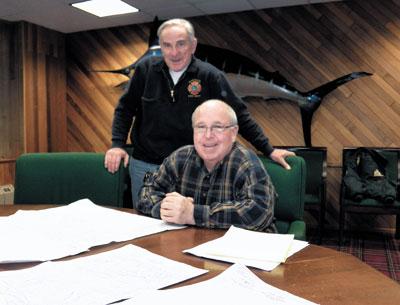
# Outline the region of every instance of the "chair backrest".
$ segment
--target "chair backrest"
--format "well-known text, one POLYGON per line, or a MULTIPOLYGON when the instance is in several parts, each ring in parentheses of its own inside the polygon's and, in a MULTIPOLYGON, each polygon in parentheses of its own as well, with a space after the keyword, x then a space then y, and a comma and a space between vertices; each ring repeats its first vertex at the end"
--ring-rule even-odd
POLYGON ((277 220, 282 221, 291 222, 297 220, 303 220, 304 210, 305 187, 306 177, 306 167, 304 159, 298 156, 292 157, 288 157, 287 162, 291 165, 291 170, 285 170, 282 166, 263 156, 260 157, 275 187, 278 196, 278 200, 276 204, 274 213, 277 220))
POLYGON ((104 154, 100 153, 79 153, 67 152, 65 153, 30 153, 21 155, 16 162, 15 193, 15 198, 14 202, 18 204, 67 204, 83 198, 88 198, 96 204, 123 207, 124 179, 124 171, 120 170, 114 174, 109 173, 104 167, 104 154))
POLYGON ((280 148, 287 149, 296 153, 296 155, 301 157, 305 160, 306 164, 307 177, 306 180, 306 192, 305 205, 312 203, 314 204, 321 205, 321 201, 325 201, 326 191, 327 167, 327 147, 315 147, 293 146, 281 146, 280 148))
MULTIPOLYGON (((348 161, 350 158, 354 158, 354 155, 361 150, 376 151, 386 159, 387 163, 384 169, 385 175, 386 180, 393 184, 397 192, 395 200, 396 200, 395 205, 397 208, 399 205, 399 194, 398 190, 400 186, 400 148, 382 147, 344 147, 342 153, 342 169, 341 198, 341 205, 345 203, 347 204, 351 204, 352 198, 347 198, 346 184, 344 183, 347 167, 348 161)), ((381 204, 381 202, 373 200, 368 198, 363 198, 366 199, 363 204, 374 205, 381 204)))
POLYGON ((307 174, 306 185, 306 194, 312 194, 320 196, 321 190, 321 186, 325 188, 324 180, 326 180, 327 170, 327 151, 326 147, 310 147, 300 148, 300 147, 292 150, 299 156, 303 157, 306 163, 307 174))
MULTIPOLYGON (((385 169, 386 171, 386 177, 391 181, 397 184, 400 180, 400 148, 393 148, 385 147, 387 148, 377 147, 364 147, 367 149, 374 150, 381 154, 387 160, 387 164, 385 169)), ((348 158, 358 150, 363 148, 357 147, 345 147, 342 152, 342 178, 345 174, 346 166, 348 158)))

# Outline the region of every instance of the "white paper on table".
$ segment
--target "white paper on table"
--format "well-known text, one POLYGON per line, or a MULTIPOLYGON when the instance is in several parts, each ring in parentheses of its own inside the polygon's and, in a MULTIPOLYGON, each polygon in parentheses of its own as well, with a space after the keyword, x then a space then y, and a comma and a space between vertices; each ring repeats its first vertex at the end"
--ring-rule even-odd
POLYGON ((295 305, 318 305, 309 301, 285 291, 272 286, 264 282, 260 279, 247 268, 240 264, 235 264, 219 275, 209 280, 195 284, 171 289, 151 291, 146 291, 132 298, 121 303, 121 305, 133 305, 152 304, 195 305, 214 304, 218 303, 234 305, 253 304, 295 305))
POLYGON ((183 251, 198 256, 218 260, 234 263, 240 263, 249 266, 259 268, 263 270, 270 271, 277 267, 280 263, 286 260, 286 258, 307 246, 308 242, 299 241, 293 239, 293 235, 289 235, 257 232, 240 229, 232 226, 224 236, 183 251))
POLYGON ((41 305, 46 304, 81 305, 102 305, 132 297, 144 290, 162 288, 208 272, 208 271, 168 259, 139 247, 132 245, 128 245, 118 249, 90 256, 59 262, 46 262, 31 268, 20 270, 0 272, 0 304, 15 305, 41 305))
POLYGON ((286 259, 292 242, 294 238, 294 234, 281 234, 260 232, 252 231, 231 226, 224 236, 220 238, 218 243, 214 243, 212 247, 209 247, 208 252, 219 256, 235 257, 256 260, 264 260, 276 262, 284 262, 286 259))
POLYGON ((65 206, 33 211, 25 211, 21 210, 12 215, 0 218, 0 244, 2 248, 0 252, 0 263, 9 262, 36 261, 45 261, 64 257, 86 251, 93 246, 128 240, 168 230, 184 228, 184 226, 170 225, 161 220, 111 209, 97 205, 87 199, 83 199, 65 206))

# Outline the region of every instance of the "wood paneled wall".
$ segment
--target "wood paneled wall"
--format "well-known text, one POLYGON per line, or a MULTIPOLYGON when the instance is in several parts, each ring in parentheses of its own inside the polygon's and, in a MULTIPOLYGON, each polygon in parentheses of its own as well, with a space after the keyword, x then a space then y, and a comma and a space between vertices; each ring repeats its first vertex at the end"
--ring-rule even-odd
MULTIPOLYGON (((400 146, 400 2, 396 0, 355 0, 348 1, 270 9, 191 18, 194 25, 199 42, 230 49, 252 58, 268 71, 280 71, 299 91, 308 91, 338 77, 354 71, 365 71, 373 73, 372 77, 355 80, 335 90, 326 97, 314 116, 312 128, 313 146, 326 146, 328 150, 328 226, 337 227, 339 187, 341 168, 341 151, 344 146, 400 146)), ((109 73, 94 72, 94 70, 118 69, 127 66, 136 60, 146 50, 150 24, 145 24, 72 34, 67 36, 68 64, 68 106, 67 110, 68 126, 68 146, 70 150, 84 150, 105 151, 110 145, 110 132, 113 110, 121 93, 120 83, 126 81, 124 77, 109 73)), ((254 98, 247 101, 250 111, 269 137, 273 145, 304 145, 299 110, 294 103, 283 101, 266 101, 254 98)), ((374 219, 383 228, 393 228, 394 217, 382 216, 374 219)), ((357 222, 371 222, 370 218, 361 218, 357 222)), ((316 222, 310 218, 309 223, 316 222)))
POLYGON ((67 151, 66 106, 66 78, 65 55, 65 35, 42 27, 24 22, 10 23, 1 21, 0 26, 0 133, 1 142, 0 149, 0 184, 13 183, 15 160, 21 153, 26 152, 67 151))
MULTIPOLYGON (((0 22, 0 137, 1 141, 0 148, 0 160, 13 160, 23 148, 23 99, 21 89, 20 91, 22 80, 21 65, 20 30, 17 24, 5 22, 0 22)), ((0 164, 0 170, 6 181, 9 176, 5 161, 0 164)))
POLYGON ((23 21, 20 25, 22 29, 22 60, 23 82, 22 86, 24 110, 25 152, 34 152, 63 151, 67 150, 66 83, 65 48, 65 36, 57 32, 46 29, 23 21))

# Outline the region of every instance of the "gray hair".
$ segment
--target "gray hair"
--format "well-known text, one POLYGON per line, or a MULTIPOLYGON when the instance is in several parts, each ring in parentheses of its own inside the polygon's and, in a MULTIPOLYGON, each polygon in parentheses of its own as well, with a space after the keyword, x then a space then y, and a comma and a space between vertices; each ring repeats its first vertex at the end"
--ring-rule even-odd
POLYGON ((171 19, 164 22, 160 25, 157 31, 157 34, 159 38, 163 30, 171 26, 178 26, 183 27, 186 31, 191 41, 195 38, 195 32, 193 26, 190 22, 185 19, 175 18, 176 19, 171 19))
POLYGON ((192 125, 194 125, 195 118, 199 111, 201 110, 202 106, 209 104, 215 104, 220 106, 224 108, 226 114, 229 116, 231 126, 232 125, 237 125, 238 123, 236 114, 232 107, 225 102, 221 100, 215 99, 209 99, 211 100, 207 100, 200 105, 196 108, 192 115, 192 125))

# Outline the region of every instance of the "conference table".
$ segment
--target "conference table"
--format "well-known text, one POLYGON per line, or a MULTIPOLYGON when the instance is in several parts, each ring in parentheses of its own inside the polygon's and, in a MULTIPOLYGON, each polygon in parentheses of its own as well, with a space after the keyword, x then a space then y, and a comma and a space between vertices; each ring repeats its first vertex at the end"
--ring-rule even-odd
MULTIPOLYGON (((364 263, 352 255, 311 244, 288 258, 286 262, 280 265, 272 271, 268 272, 253 268, 249 268, 260 278, 267 283, 301 297, 322 305, 364 305, 373 304, 396 305, 400 304, 400 285, 385 275, 364 263)), ((228 268, 231 264, 186 254, 181 251, 222 236, 227 230, 188 227, 184 229, 164 232, 126 241, 93 247, 88 251, 71 257, 60 259, 67 260, 112 250, 128 244, 136 245, 168 258, 200 268, 207 269, 208 273, 169 287, 168 288, 192 284, 212 278, 228 268)), ((0 216, 11 215, 20 209, 29 210, 36 210, 53 207, 55 205, 1 205, 0 210, 0 216)), ((0 264, 0 271, 21 269, 33 266, 39 263, 15 263, 11 264, 0 264)), ((136 213, 136 211, 129 209, 118 209, 130 213, 136 213)))

